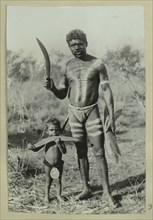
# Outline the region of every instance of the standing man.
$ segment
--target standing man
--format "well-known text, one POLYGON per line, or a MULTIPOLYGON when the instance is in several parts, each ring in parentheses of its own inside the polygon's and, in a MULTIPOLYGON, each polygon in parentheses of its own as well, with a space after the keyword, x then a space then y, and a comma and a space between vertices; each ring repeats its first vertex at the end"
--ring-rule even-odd
POLYGON ((71 31, 67 34, 66 39, 69 48, 74 57, 67 62, 65 69, 58 88, 56 88, 52 79, 45 78, 44 85, 47 89, 51 91, 60 99, 64 99, 68 94, 69 104, 68 114, 69 118, 69 123, 71 128, 72 136, 75 138, 76 142, 75 141, 77 151, 79 168, 83 185, 83 191, 79 194, 78 198, 83 199, 87 198, 91 196, 91 191, 90 187, 88 183, 89 179, 89 165, 87 153, 87 135, 89 139, 92 146, 97 165, 99 175, 104 191, 103 195, 105 199, 109 202, 109 204, 114 206, 115 202, 112 197, 110 191, 109 187, 108 172, 107 162, 105 157, 104 144, 104 135, 102 123, 100 117, 99 111, 97 103, 99 95, 99 86, 101 87, 106 105, 108 109, 109 115, 109 122, 107 128, 108 130, 110 126, 115 133, 114 110, 114 104, 113 97, 111 89, 109 85, 109 80, 106 69, 102 61, 93 56, 88 54, 86 50, 88 44, 87 40, 86 35, 83 31, 77 29, 71 31))

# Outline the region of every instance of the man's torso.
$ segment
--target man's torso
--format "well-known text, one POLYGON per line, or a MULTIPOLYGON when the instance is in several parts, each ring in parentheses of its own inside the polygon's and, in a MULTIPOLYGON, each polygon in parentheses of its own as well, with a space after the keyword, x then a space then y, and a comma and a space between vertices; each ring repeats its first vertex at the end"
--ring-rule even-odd
POLYGON ((97 102, 98 96, 98 91, 100 79, 98 68, 98 63, 96 58, 91 56, 90 55, 87 61, 83 61, 77 58, 74 58, 69 61, 67 65, 66 72, 66 76, 68 81, 69 87, 68 97, 70 101, 70 102, 73 106, 82 107, 91 105, 97 102))

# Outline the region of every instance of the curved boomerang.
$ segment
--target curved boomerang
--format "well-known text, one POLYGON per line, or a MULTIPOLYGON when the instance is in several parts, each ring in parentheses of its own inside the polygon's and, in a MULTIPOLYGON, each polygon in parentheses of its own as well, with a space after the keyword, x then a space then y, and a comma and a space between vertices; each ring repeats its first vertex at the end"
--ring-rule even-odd
MULTIPOLYGON (((50 78, 50 65, 51 67, 49 55, 45 47, 41 41, 37 38, 36 39, 44 56, 46 65, 46 76, 49 80, 50 78)), ((69 119, 68 116, 67 117, 62 128, 61 134, 63 132, 67 123, 69 119)))
POLYGON ((46 69, 46 77, 49 78, 50 78, 50 61, 48 53, 45 47, 42 43, 37 37, 36 39, 37 41, 43 54, 45 59, 46 69))
POLYGON ((44 138, 38 142, 39 143, 34 144, 34 148, 32 149, 31 150, 35 152, 39 151, 40 149, 44 147, 47 143, 54 142, 59 139, 62 141, 67 142, 74 142, 76 141, 73 137, 69 136, 63 136, 59 135, 61 136, 56 136, 44 138))

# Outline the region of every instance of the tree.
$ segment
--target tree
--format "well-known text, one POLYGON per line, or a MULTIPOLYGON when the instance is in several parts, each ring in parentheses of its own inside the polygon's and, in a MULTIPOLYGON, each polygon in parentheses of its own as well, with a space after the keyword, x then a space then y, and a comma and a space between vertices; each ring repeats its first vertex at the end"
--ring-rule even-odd
POLYGON ((8 78, 11 79, 19 81, 21 83, 30 80, 33 74, 33 70, 36 64, 36 60, 31 56, 26 56, 23 51, 18 52, 14 53, 10 51, 7 51, 7 60, 8 74, 8 78))
POLYGON ((130 45, 127 45, 116 51, 109 51, 107 52, 103 62, 108 66, 109 66, 113 73, 115 73, 116 72, 118 77, 121 77, 124 83, 128 84, 128 86, 133 98, 135 98, 141 107, 142 111, 145 112, 145 97, 144 84, 145 75, 144 77, 145 71, 145 69, 143 63, 144 56, 143 55, 139 50, 136 50, 132 49, 130 45), (139 78, 139 82, 143 82, 140 90, 137 88, 141 85, 137 82, 139 78))

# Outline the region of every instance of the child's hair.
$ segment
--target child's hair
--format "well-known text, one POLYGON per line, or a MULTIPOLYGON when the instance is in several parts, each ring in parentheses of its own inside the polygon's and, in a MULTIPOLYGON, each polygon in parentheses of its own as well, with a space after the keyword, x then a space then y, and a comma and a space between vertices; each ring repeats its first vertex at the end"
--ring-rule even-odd
POLYGON ((70 31, 66 36, 66 40, 69 45, 69 42, 74 39, 79 39, 83 41, 84 41, 84 42, 86 45, 86 47, 88 43, 87 42, 86 34, 81 30, 77 29, 70 31))
POLYGON ((60 122, 56 117, 53 117, 49 118, 46 122, 46 124, 47 128, 49 124, 50 126, 50 124, 58 126, 60 129, 61 127, 60 122))

